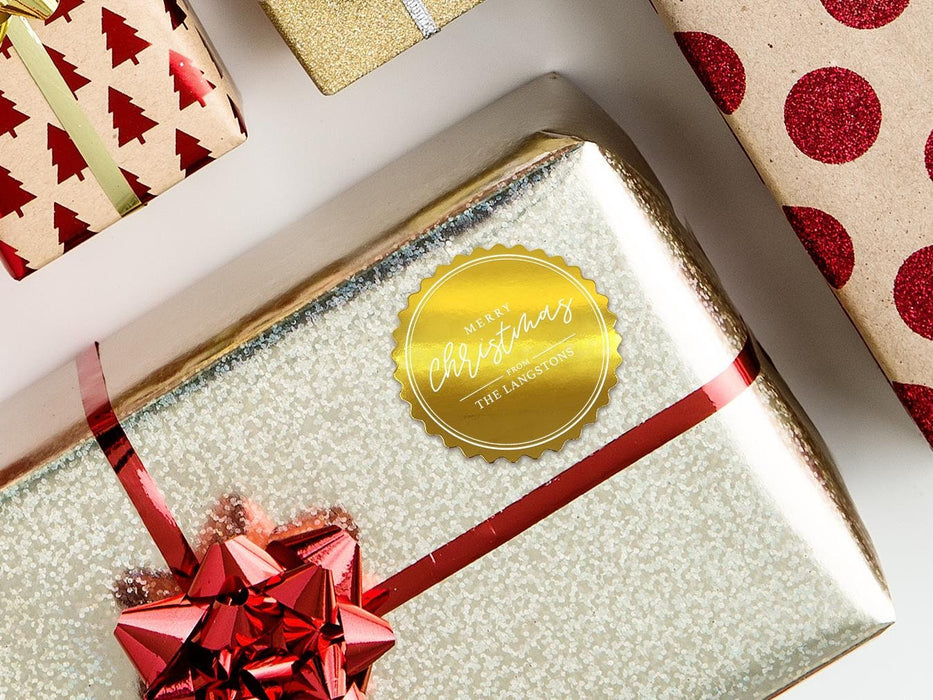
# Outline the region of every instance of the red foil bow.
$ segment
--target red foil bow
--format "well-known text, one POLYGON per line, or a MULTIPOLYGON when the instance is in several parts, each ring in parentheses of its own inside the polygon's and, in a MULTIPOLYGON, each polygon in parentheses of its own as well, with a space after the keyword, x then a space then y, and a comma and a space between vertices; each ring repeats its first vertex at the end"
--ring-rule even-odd
POLYGON ((89 426, 158 547, 183 594, 123 611, 115 634, 147 684, 147 698, 154 700, 278 700, 285 697, 312 700, 362 699, 372 664, 395 644, 389 624, 381 617, 484 556, 724 408, 756 381, 761 366, 750 338, 735 360, 716 377, 468 531, 362 594, 360 554, 356 541, 340 527, 328 527, 273 540, 265 549, 242 535, 214 543, 200 561, 182 533, 159 490, 135 452, 112 409, 96 345, 77 359, 82 398, 89 426))
MULTIPOLYGON (((371 665, 394 645, 395 638, 389 623, 363 608, 361 557, 357 541, 341 527, 330 526, 275 539, 264 548, 242 535, 212 544, 199 560, 171 514, 162 495, 136 453, 111 407, 96 346, 78 359, 82 398, 90 427, 165 560, 182 594, 123 611, 114 634, 146 684, 146 697, 151 700, 278 700, 282 698, 304 698, 308 700, 363 700, 371 665)), ((369 596, 370 605, 379 603, 379 596, 369 596)))
POLYGON ((340 527, 328 527, 271 544, 267 552, 242 535, 211 546, 200 563, 187 594, 129 609, 121 613, 115 635, 147 685, 149 699, 271 700, 293 696, 317 700, 362 699, 370 666, 395 644, 390 624, 362 608, 360 551, 357 542, 340 527))

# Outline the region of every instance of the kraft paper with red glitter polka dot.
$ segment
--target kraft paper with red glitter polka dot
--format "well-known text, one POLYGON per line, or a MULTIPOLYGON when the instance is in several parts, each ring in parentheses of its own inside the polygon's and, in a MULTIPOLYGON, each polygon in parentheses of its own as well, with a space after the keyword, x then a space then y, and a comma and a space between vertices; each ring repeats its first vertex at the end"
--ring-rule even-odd
MULTIPOLYGON (((237 93, 209 47, 202 28, 184 0, 61 0, 58 10, 47 22, 31 22, 51 57, 138 197, 145 203, 245 140, 237 93)), ((120 219, 7 38, 0 45, 0 260, 16 279, 26 276, 120 219)))
POLYGON ((927 0, 732 0, 652 0, 675 34, 678 44, 785 211, 789 223, 863 335, 905 406, 933 445, 933 98, 933 63, 930 58, 933 4, 927 0))

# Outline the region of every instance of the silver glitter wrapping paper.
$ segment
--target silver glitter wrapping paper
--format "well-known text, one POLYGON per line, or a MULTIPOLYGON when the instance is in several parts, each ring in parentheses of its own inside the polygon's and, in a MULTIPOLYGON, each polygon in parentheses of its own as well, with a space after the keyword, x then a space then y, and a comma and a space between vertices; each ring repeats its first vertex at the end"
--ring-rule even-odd
MULTIPOLYGON (((732 362, 746 340, 744 329, 648 184, 592 144, 584 144, 527 175, 337 288, 126 421, 128 433, 188 534, 195 535, 220 494, 235 491, 256 501, 280 524, 309 508, 342 505, 360 525, 364 567, 373 581, 413 562, 712 378, 732 362), (391 355, 398 313, 425 278, 460 254, 499 243, 543 250, 577 266, 608 297, 622 336, 620 378, 598 420, 561 451, 515 464, 469 459, 426 433, 400 398, 391 355)), ((390 614, 399 645, 377 664, 371 690, 376 699, 416 697, 753 698, 769 696, 880 631, 894 619, 889 598, 866 538, 831 465, 766 363, 762 377, 727 408, 467 569, 390 614)), ((111 588, 126 569, 163 564, 96 445, 87 443, 0 494, 0 691, 0 697, 135 697, 136 676, 111 635, 118 611, 111 588)))

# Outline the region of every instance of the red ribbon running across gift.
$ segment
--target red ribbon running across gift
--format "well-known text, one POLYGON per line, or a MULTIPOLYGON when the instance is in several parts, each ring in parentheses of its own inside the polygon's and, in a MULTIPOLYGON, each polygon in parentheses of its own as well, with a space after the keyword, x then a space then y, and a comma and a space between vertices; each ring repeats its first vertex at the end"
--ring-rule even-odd
POLYGON ((366 594, 371 612, 383 616, 489 553, 654 451, 697 425, 723 408, 752 384, 760 372, 760 363, 750 338, 732 365, 710 382, 658 413, 483 522, 381 583, 366 594))
MULTIPOLYGON (((731 365, 708 383, 653 416, 488 519, 369 590, 364 596, 364 606, 376 615, 385 615, 489 553, 672 440, 696 426, 729 404, 754 382, 760 373, 760 362, 753 342, 750 338, 731 365)), ((115 414, 108 394, 97 344, 80 356, 77 361, 82 398, 89 426, 175 577, 186 592, 197 565, 196 556, 170 512, 162 494, 138 457, 115 414)))
POLYGON ((187 594, 198 564, 197 557, 171 513, 162 493, 138 456, 113 410, 99 356, 99 345, 95 343, 76 359, 82 401, 88 425, 180 587, 187 594))

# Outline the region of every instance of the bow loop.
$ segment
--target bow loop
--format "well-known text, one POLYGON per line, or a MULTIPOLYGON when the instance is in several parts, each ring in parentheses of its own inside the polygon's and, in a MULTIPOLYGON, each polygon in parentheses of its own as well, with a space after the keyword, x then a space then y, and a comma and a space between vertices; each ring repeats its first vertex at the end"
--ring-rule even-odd
POLYGON ((0 15, 3 19, 3 24, 11 16, 17 16, 44 21, 49 19, 59 7, 59 0, 0 0, 0 15))
POLYGON ((264 549, 242 534, 212 545, 200 562, 188 593, 127 609, 120 616, 115 635, 144 680, 149 700, 237 700, 299 697, 314 700, 363 700, 370 667, 394 645, 395 637, 388 622, 361 607, 357 583, 361 577, 359 545, 345 530, 331 526, 278 540, 278 546, 264 549))

